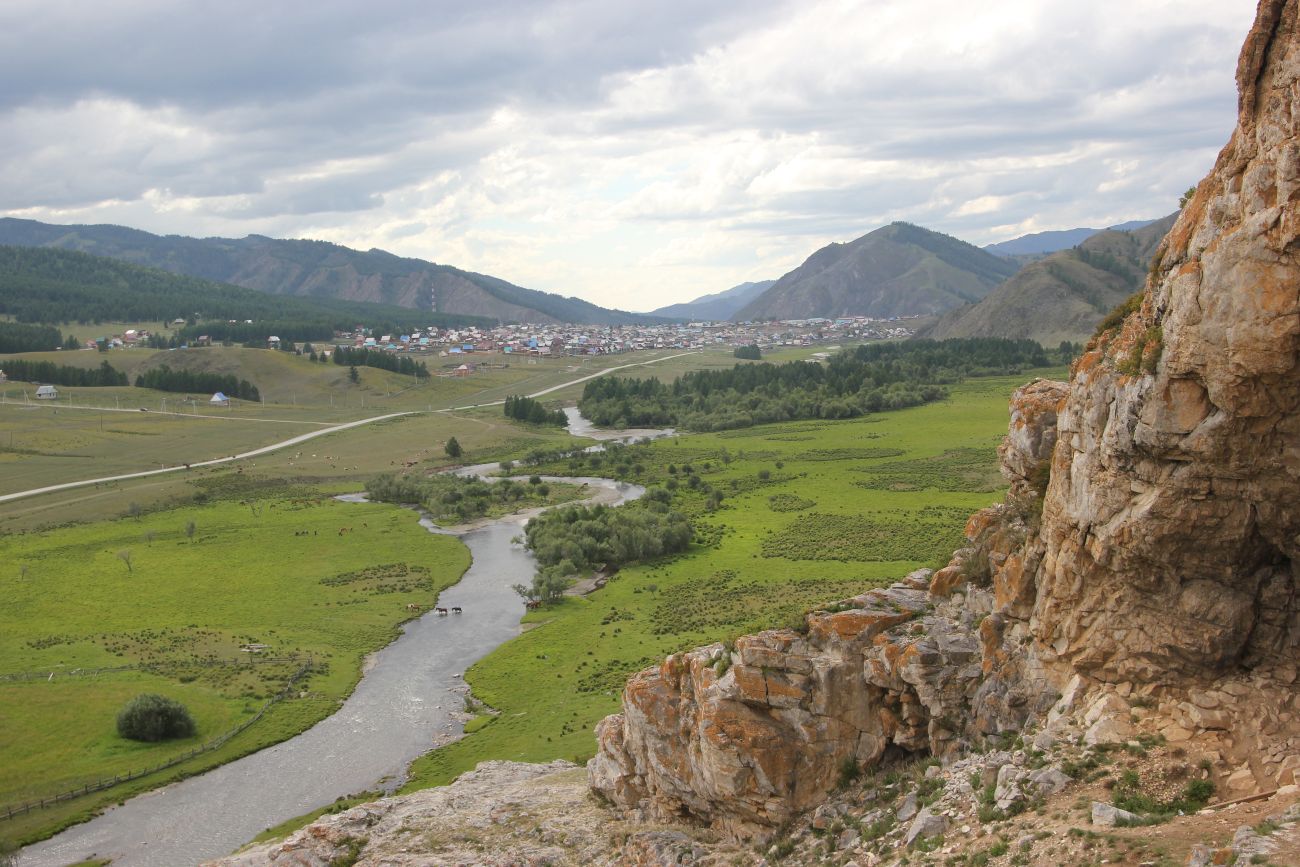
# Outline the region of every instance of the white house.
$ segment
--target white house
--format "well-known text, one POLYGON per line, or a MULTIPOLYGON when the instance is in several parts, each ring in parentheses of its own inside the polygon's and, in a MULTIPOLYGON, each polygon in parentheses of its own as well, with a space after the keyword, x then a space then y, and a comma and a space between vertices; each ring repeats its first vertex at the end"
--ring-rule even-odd
POLYGON ((36 397, 39 399, 57 399, 58 395, 57 389, 52 385, 42 385, 37 388, 36 397))

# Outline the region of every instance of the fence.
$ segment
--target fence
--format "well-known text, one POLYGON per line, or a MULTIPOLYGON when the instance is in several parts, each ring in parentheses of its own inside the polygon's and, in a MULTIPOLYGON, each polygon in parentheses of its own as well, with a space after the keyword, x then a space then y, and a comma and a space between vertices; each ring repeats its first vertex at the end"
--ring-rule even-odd
POLYGON ((289 662, 300 662, 301 658, 296 656, 276 657, 250 657, 249 662, 215 659, 195 660, 159 663, 143 663, 109 667, 91 668, 79 668, 67 670, 46 670, 27 672, 17 672, 0 674, 0 682, 18 682, 34 680, 52 681, 57 678, 76 677, 86 677, 103 674, 130 671, 160 672, 172 668, 182 668, 194 666, 205 667, 224 667, 235 666, 242 667, 289 662))
MULTIPOLYGON (((9 820, 37 809, 42 809, 156 773, 178 765, 195 757, 218 749, 262 719, 273 706, 288 696, 296 684, 309 673, 312 667, 312 658, 308 657, 291 677, 282 689, 265 703, 253 717, 207 743, 155 766, 96 781, 47 797, 17 805, 0 807, 0 820, 9 820)), ((97 671, 109 671, 136 668, 136 666, 127 666, 114 669, 101 669, 97 671)), ((276 658, 276 661, 288 661, 296 658, 276 658)))

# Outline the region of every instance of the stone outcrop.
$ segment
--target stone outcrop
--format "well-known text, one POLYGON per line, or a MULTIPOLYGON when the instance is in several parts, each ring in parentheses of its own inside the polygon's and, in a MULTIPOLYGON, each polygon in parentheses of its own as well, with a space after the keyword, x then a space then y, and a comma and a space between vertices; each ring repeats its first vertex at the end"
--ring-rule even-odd
POLYGON ((1141 303, 1105 326, 1073 367, 1069 385, 1038 381, 1017 392, 1000 458, 1011 488, 1005 503, 972 516, 965 546, 932 579, 922 574, 809 615, 804 631, 777 630, 677 655, 631 679, 623 695, 623 711, 598 727, 599 752, 589 765, 590 784, 629 816, 689 819, 738 835, 771 827, 824 799, 843 768, 877 762, 891 752, 947 756, 987 734, 1017 730, 1028 721, 1075 727, 1090 744, 1130 738, 1139 695, 1160 717, 1146 722, 1173 737, 1221 738, 1221 760, 1241 763, 1224 784, 1250 790, 1282 781, 1268 742, 1294 744, 1300 718, 1292 686, 1300 643, 1300 170, 1300 0, 1262 0, 1238 67, 1239 126, 1158 251, 1141 303), (1253 699, 1233 702, 1207 698, 1212 693, 1253 699))

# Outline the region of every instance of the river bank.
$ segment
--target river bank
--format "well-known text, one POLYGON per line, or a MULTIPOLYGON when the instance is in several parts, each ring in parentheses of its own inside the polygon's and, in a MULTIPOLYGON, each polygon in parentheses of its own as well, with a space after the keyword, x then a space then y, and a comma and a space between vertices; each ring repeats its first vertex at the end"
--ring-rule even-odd
MULTIPOLYGON (((420 523, 432 532, 456 534, 470 549, 474 561, 459 583, 439 595, 438 606, 463 609, 463 615, 440 616, 432 612, 407 623, 398 639, 371 657, 355 690, 336 713, 296 737, 206 773, 134 798, 90 821, 23 850, 18 863, 23 867, 55 867, 90 857, 109 858, 120 867, 174 867, 229 853, 268 827, 319 808, 352 793, 379 788, 391 791, 404 780, 406 768, 414 758, 461 734, 466 687, 461 677, 467 666, 520 633, 521 601, 510 586, 531 581, 534 565, 531 556, 516 541, 532 511, 456 528, 440 528, 423 518, 420 523)), ((603 478, 565 479, 591 487, 594 501, 614 505, 639 497, 643 488, 603 478)))

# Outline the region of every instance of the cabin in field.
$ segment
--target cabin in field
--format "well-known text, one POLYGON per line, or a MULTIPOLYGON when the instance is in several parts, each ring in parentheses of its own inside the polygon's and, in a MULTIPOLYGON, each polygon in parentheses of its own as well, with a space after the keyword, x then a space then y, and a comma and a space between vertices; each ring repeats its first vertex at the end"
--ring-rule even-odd
POLYGON ((226 407, 230 406, 230 398, 222 392, 218 391, 212 395, 208 403, 213 406, 222 406, 226 407))
POLYGON ((40 385, 36 392, 36 397, 39 399, 57 399, 58 395, 57 389, 52 385, 40 385))

